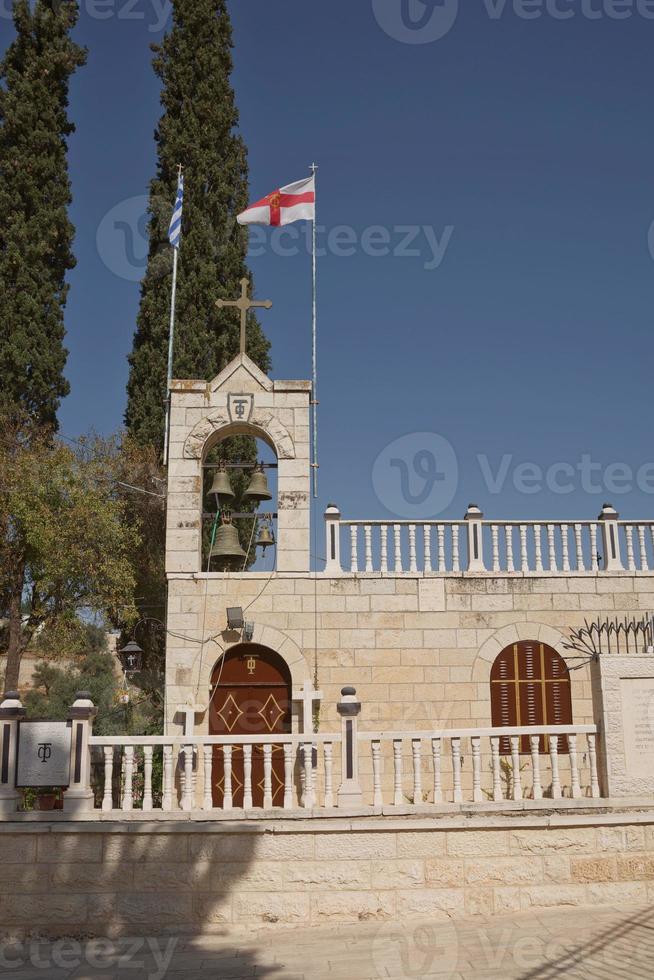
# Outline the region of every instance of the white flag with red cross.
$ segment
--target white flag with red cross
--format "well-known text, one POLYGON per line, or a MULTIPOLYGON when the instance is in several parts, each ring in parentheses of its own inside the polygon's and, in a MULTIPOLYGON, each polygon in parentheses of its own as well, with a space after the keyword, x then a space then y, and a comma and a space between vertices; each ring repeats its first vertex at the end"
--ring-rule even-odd
POLYGON ((274 226, 282 226, 301 220, 315 221, 316 204, 315 183, 315 174, 310 177, 285 186, 271 193, 261 200, 252 204, 243 212, 237 216, 238 223, 242 225, 255 224, 274 226))

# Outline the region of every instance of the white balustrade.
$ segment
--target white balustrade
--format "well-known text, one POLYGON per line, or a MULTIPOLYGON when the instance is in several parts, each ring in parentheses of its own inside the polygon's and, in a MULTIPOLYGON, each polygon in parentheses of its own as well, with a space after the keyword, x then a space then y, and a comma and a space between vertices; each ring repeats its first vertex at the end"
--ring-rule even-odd
POLYGON ((620 569, 636 572, 654 572, 654 522, 610 522, 609 531, 604 527, 605 534, 615 533, 618 558, 611 558, 610 567, 606 567, 606 558, 598 553, 598 521, 533 522, 525 521, 475 521, 475 539, 479 554, 471 560, 468 534, 461 534, 467 521, 431 522, 397 521, 392 523, 334 520, 330 514, 328 534, 339 533, 341 527, 348 527, 350 538, 350 573, 360 574, 359 541, 364 541, 363 567, 366 574, 377 573, 399 575, 482 573, 486 571, 501 574, 544 575, 571 574, 590 575, 620 569), (518 551, 514 553, 514 532, 517 532, 518 551))
MULTIPOLYGON (((490 802, 512 801, 521 805, 566 797, 572 800, 599 799, 601 792, 597 767, 597 728, 582 726, 530 726, 402 732, 357 732, 353 748, 372 761, 363 787, 363 806, 424 807, 469 803, 481 807, 490 802), (424 786, 423 742, 430 742, 430 784, 424 786), (411 773, 405 771, 405 758, 411 763, 411 773)), ((144 811, 191 811, 197 806, 214 813, 259 809, 281 813, 301 807, 313 813, 334 808, 338 786, 334 784, 334 744, 341 744, 342 733, 314 733, 307 742, 307 735, 146 737, 91 736, 90 744, 101 748, 105 783, 100 808, 107 812, 113 810, 112 787, 115 749, 122 750, 120 809, 127 814, 140 807, 144 811), (153 784, 154 749, 163 753, 163 777, 161 791, 153 784), (213 787, 219 780, 223 790, 221 806, 214 805, 213 787), (196 803, 193 770, 197 759, 199 797, 196 803), (175 780, 174 760, 179 754, 178 784, 175 780), (262 772, 255 769, 255 757, 263 760, 262 772), (295 780, 301 777, 301 790, 296 792, 295 780), (142 798, 134 790, 143 785, 142 798)))

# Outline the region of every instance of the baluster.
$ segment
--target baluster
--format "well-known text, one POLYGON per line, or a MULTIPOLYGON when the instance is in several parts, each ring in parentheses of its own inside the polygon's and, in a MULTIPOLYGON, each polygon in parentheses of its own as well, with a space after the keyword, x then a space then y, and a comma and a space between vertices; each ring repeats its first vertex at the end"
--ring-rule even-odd
POLYGON ((264 809, 271 809, 273 805, 272 788, 272 745, 267 743, 263 746, 264 764, 264 794, 263 805, 264 809))
POLYGON ((396 524, 393 529, 394 531, 394 570, 396 573, 403 572, 401 542, 401 525, 396 524))
POLYGON ((381 780, 381 745, 380 741, 376 740, 371 742, 373 775, 373 805, 376 807, 383 807, 383 798, 381 780))
POLYGON ((471 739, 473 767, 473 803, 482 802, 483 798, 481 787, 481 744, 479 736, 471 739))
POLYGON ((253 749, 252 745, 243 745, 243 805, 244 809, 251 809, 253 806, 252 781, 252 759, 253 749))
POLYGON ((402 788, 403 780, 403 775, 402 744, 402 740, 393 740, 394 771, 394 806, 402 805, 404 801, 402 788))
POLYGON ((491 526, 492 550, 492 567, 494 572, 497 572, 501 571, 499 549, 499 528, 496 524, 491 526))
POLYGON ((643 572, 648 570, 648 562, 646 545, 645 526, 640 524, 637 529, 639 541, 640 561, 640 568, 643 572))
POLYGON ((213 747, 205 744, 202 748, 204 777, 203 810, 208 811, 213 810, 212 774, 213 766, 213 747))
POLYGON ((144 746, 144 787, 142 808, 144 812, 152 811, 153 807, 152 788, 153 746, 144 746))
POLYGON ((529 570, 528 560, 527 539, 527 525, 520 525, 520 543, 521 565, 521 571, 525 572, 529 570))
POLYGON ((163 747, 163 780, 162 811, 167 812, 172 811, 173 773, 173 747, 168 745, 163 747))
POLYGON ((292 809, 293 805, 293 747, 291 743, 284 743, 283 747, 284 759, 284 800, 283 805, 284 809, 292 809))
POLYGON ((492 762, 493 784, 493 798, 495 802, 503 801, 504 797, 501 776, 500 749, 500 737, 491 737, 491 752, 492 762))
POLYGON ((583 551, 582 524, 575 524, 574 528, 576 549, 576 557, 577 571, 586 571, 583 551))
POLYGON ((451 738, 451 749, 453 773, 453 802, 462 802, 461 769, 461 749, 460 738, 451 738))
POLYGON ((512 800, 517 801, 522 800, 523 796, 520 768, 520 753, 519 755, 520 739, 517 735, 510 738, 511 747, 512 769, 512 800))
MULTIPOLYGON (((445 539, 445 526, 441 524, 437 526, 438 549, 438 572, 446 572, 445 539)), ((653 529, 653 536, 654 534, 654 527, 653 529)))
POLYGON ((550 758, 552 774, 552 799, 561 799, 562 797, 559 771, 558 754, 558 736, 553 735, 549 737, 550 745, 550 758))
POLYGON ((303 807, 310 810, 313 806, 312 763, 313 747, 311 743, 305 743, 303 746, 303 754, 305 781, 304 797, 303 802, 303 807))
POLYGON ((431 525, 425 524, 423 528, 424 556, 424 571, 429 572, 433 571, 431 549, 431 525))
POLYGON ((562 570, 568 573, 571 569, 569 555, 569 546, 568 533, 569 529, 567 524, 562 524, 560 527, 562 550, 562 570))
POLYGON ((103 811, 108 812, 113 809, 113 795, 112 791, 113 769, 113 762, 114 750, 113 746, 104 746, 104 790, 102 806, 103 811))
POLYGON ((223 810, 231 810, 233 806, 232 775, 232 746, 224 745, 223 748, 224 772, 224 785, 223 810))
POLYGON ((414 573, 417 572, 416 536, 416 525, 409 525, 409 570, 414 573))
POLYGON ((600 791, 597 768, 596 734, 588 734, 587 739, 588 745, 590 772, 591 786, 591 794, 594 799, 600 798, 600 791))
POLYGON ((334 806, 333 795, 333 747, 331 742, 324 742, 323 747, 325 777, 324 808, 331 808, 334 806))
POLYGON ((598 544, 598 529, 597 524, 593 523, 590 526, 591 548, 591 570, 596 571, 599 569, 598 544))
POLYGON ((555 536, 555 529, 553 524, 547 524, 548 555, 549 572, 557 571, 558 569, 556 553, 555 536))
POLYGON ((422 785, 421 762, 421 748, 422 744, 421 739, 412 739, 412 746, 413 772, 413 805, 422 804, 422 785))
POLYGON ((634 571, 636 568, 634 552, 633 531, 633 526, 625 526, 625 532, 627 551, 627 566, 629 571, 634 571))
POLYGON ((124 781, 122 807, 122 811, 129 811, 133 810, 133 776, 134 750, 134 746, 126 746, 124 750, 124 781))
POLYGON ((581 797, 581 791, 578 766, 577 743, 577 735, 568 735, 568 742, 569 754, 571 773, 571 791, 573 800, 581 797))
POLYGON ((513 525, 505 525, 504 530, 506 549, 507 571, 513 573, 515 570, 513 548, 513 525))
POLYGON ((432 751, 434 778, 434 785, 433 802, 436 804, 441 803, 443 799, 442 793, 441 768, 441 738, 432 738, 432 751))
POLYGON ((364 531, 365 543, 365 568, 366 572, 373 572, 372 549, 372 527, 369 525, 365 525, 364 531))
POLYGON ((460 528, 458 524, 452 525, 452 569, 455 573, 460 571, 460 557, 459 536, 460 528))
POLYGON ((351 562, 350 571, 355 574, 358 570, 358 529, 357 525, 350 525, 351 547, 351 562))
POLYGON ((192 745, 187 745, 182 748, 184 763, 184 776, 181 808, 185 811, 191 811, 193 808, 193 763, 194 751, 192 745))
POLYGON ((382 525, 380 529, 380 537, 381 545, 380 549, 381 555, 381 572, 384 574, 388 572, 388 525, 382 525))
POLYGON ((533 780, 533 800, 542 800, 543 796, 542 791, 540 771, 540 753, 539 755, 540 740, 540 736, 530 736, 530 742, 533 780))
POLYGON ((542 549, 541 534, 541 526, 537 524, 533 527, 535 550, 535 567, 536 571, 543 571, 542 549))

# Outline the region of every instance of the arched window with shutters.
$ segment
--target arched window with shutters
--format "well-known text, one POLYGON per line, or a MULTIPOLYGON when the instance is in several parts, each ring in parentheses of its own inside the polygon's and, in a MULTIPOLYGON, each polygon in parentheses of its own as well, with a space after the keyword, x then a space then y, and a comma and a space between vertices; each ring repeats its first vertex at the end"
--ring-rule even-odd
MULTIPOLYGON (((562 725, 573 725, 570 677, 566 663, 554 649, 538 641, 521 641, 510 646, 501 652, 494 662, 491 673, 491 706, 493 727, 562 725)), ((530 752, 529 736, 522 736, 520 751, 526 754, 530 752)), ((510 754, 510 740, 502 737, 500 750, 502 754, 510 754)), ((540 752, 545 753, 550 750, 545 738, 540 739, 540 752)), ((567 752, 567 740, 561 737, 558 751, 567 752)))

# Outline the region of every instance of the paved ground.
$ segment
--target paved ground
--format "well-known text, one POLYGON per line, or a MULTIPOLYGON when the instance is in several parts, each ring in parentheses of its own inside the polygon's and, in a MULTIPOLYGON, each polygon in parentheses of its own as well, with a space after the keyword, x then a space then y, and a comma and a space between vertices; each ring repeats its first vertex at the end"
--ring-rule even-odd
POLYGON ((654 907, 611 909, 558 909, 490 919, 432 920, 399 925, 372 923, 312 930, 296 929, 254 934, 242 940, 219 937, 81 942, 66 940, 53 943, 36 942, 0 947, 0 977, 18 980, 55 980, 93 978, 168 980, 267 978, 274 980, 418 980, 549 980, 560 977, 582 980, 650 980, 654 975, 654 907))

